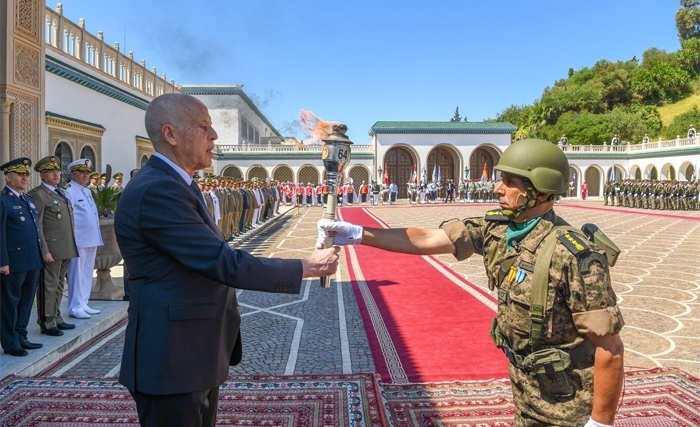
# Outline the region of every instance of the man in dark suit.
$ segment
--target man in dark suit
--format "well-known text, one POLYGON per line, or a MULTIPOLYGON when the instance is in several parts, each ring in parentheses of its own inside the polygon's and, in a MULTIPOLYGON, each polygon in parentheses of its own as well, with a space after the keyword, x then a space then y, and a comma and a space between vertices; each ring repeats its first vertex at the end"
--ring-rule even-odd
POLYGON ((5 175, 6 186, 0 193, 0 202, 3 206, 0 227, 1 243, 0 254, 0 343, 5 353, 14 356, 26 356, 29 350, 41 348, 43 344, 31 343, 27 338, 27 327, 37 287, 40 271, 45 266, 42 257, 39 217, 32 198, 24 193, 29 184, 31 160, 27 158, 18 158, 0 166, 5 175))
POLYGON ((259 258, 229 247, 208 211, 201 193, 190 177, 196 172, 211 166, 216 135, 206 107, 196 98, 182 94, 166 94, 153 99, 146 112, 146 129, 156 152, 124 190, 115 219, 115 233, 129 273, 130 295, 127 327, 119 381, 132 393, 142 426, 214 426, 218 399, 218 388, 227 378, 229 365, 236 365, 242 358, 242 346, 239 328, 241 320, 234 288, 285 293, 299 293, 302 277, 316 277, 330 274, 337 269, 338 248, 318 250, 302 260, 259 258))
POLYGON ((62 336, 64 330, 74 329, 75 325, 64 322, 60 312, 60 306, 65 288, 65 277, 71 259, 78 256, 78 251, 75 240, 73 209, 60 186, 61 172, 60 160, 54 156, 47 156, 36 163, 34 170, 40 173, 42 184, 31 190, 29 194, 34 200, 38 212, 41 230, 42 253, 45 266, 42 272, 37 293, 37 304, 38 322, 42 333, 52 336, 62 336))

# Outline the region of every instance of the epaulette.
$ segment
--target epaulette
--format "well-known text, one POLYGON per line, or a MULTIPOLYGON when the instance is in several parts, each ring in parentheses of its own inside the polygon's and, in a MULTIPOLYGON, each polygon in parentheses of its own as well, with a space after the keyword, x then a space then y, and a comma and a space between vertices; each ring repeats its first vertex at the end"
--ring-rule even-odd
POLYGON ((509 221, 509 219, 505 216, 503 214, 501 209, 497 209, 495 210, 491 210, 486 212, 484 219, 490 221, 509 221))
POLYGON ((66 184, 63 188, 63 189, 67 189, 71 187, 71 184, 70 183, 66 184))
POLYGON ((560 234, 558 238, 570 252, 576 256, 588 250, 589 248, 587 241, 577 234, 570 232, 566 232, 560 234))

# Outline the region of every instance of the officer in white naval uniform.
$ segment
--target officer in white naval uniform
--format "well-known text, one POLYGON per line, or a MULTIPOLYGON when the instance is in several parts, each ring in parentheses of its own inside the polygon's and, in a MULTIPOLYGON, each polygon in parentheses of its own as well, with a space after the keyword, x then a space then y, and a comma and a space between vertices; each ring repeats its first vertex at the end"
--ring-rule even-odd
POLYGON ((86 187, 89 181, 91 163, 90 159, 79 159, 68 165, 71 175, 71 182, 65 193, 73 207, 75 228, 75 238, 79 254, 77 258, 72 258, 68 270, 69 306, 69 316, 80 319, 87 319, 101 311, 89 307, 88 302, 92 288, 93 273, 97 247, 103 245, 100 228, 98 211, 90 189, 86 187))

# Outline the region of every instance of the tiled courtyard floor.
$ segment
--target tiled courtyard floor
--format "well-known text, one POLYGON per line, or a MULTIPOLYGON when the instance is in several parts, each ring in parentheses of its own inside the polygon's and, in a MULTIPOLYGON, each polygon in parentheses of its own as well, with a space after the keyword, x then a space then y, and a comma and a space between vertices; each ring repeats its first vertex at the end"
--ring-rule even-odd
MULTIPOLYGON (((650 211, 605 207, 598 201, 564 201, 554 210, 576 227, 590 221, 597 224, 622 250, 618 263, 612 270, 612 279, 626 322, 622 335, 626 348, 626 366, 631 369, 673 365, 700 377, 700 264, 698 260, 700 241, 700 212, 650 211)), ((243 317, 244 361, 231 372, 241 374, 344 373, 374 371, 374 365, 360 315, 347 272, 344 259, 331 289, 321 289, 317 280, 306 280, 300 295, 279 295, 239 290, 239 299, 243 317)), ((316 222, 322 215, 321 208, 294 209, 276 220, 270 227, 240 247, 259 256, 290 258, 303 257, 312 251, 316 238, 316 222)), ((411 206, 402 200, 397 206, 381 206, 370 211, 392 227, 416 226, 426 228, 437 227, 442 220, 482 215, 496 204, 463 204, 411 206)), ((112 376, 117 374, 123 339, 123 329, 118 329, 80 351, 80 357, 54 371, 56 375, 112 376)), ((475 285, 486 288, 483 262, 479 255, 460 263, 448 255, 437 257, 475 285)), ((106 302, 101 307, 104 312, 110 303, 106 302)), ((341 209, 360 209, 356 206, 341 209)))

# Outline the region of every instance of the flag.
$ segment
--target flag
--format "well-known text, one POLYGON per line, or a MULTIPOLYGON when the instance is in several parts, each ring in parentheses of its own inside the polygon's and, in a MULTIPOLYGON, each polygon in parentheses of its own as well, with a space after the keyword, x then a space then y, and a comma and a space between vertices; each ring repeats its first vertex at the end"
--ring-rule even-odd
POLYGON ((383 181, 385 185, 389 185, 389 175, 388 170, 385 163, 384 172, 383 181))
POLYGON ((413 183, 417 185, 418 184, 418 180, 417 169, 414 165, 413 178, 413 183))
POLYGON ((471 169, 468 169, 467 172, 467 179, 470 180, 471 180, 471 169))
POLYGON ((435 165, 433 170, 432 177, 432 182, 436 182, 437 180, 437 166, 435 165))
POLYGON ((610 182, 615 182, 616 174, 615 165, 613 161, 612 166, 612 167, 610 175, 610 182))
POLYGON ((422 168, 421 180, 425 183, 426 181, 427 183, 427 173, 425 165, 422 168))
POLYGON ((690 182, 695 181, 698 177, 698 166, 699 165, 695 164, 693 171, 691 175, 690 182))
POLYGON ((489 164, 485 163, 482 172, 482 180, 487 180, 489 175, 488 170, 488 165, 489 164))
POLYGON ((441 168, 438 168, 437 182, 441 182, 442 180, 441 172, 441 168))

